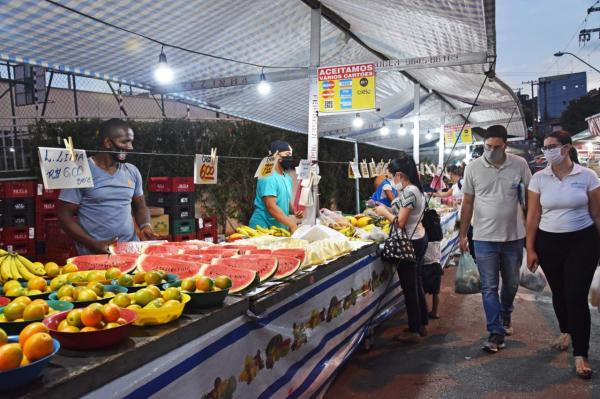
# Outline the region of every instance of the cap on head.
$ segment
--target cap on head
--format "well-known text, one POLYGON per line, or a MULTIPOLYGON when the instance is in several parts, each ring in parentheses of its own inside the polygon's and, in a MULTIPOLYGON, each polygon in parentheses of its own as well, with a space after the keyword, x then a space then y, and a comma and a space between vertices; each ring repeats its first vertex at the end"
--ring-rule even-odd
POLYGON ((291 151, 292 149, 290 145, 286 141, 280 140, 276 140, 272 142, 271 143, 270 148, 270 152, 271 154, 275 154, 276 152, 280 152, 291 151))
POLYGON ((505 142, 507 141, 508 137, 507 131, 505 127, 501 125, 493 125, 486 129, 485 138, 485 139, 494 138, 500 138, 505 142))

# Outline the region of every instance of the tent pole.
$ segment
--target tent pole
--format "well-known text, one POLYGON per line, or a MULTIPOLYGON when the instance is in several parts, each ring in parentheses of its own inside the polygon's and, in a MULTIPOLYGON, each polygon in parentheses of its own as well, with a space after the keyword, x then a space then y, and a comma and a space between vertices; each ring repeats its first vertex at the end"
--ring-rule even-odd
POLYGON ((445 105, 442 101, 441 106, 441 113, 442 111, 440 130, 438 148, 438 165, 439 167, 443 167, 444 163, 445 147, 445 128, 444 126, 445 122, 445 118, 444 113, 445 105))
POLYGON ((414 108, 415 117, 414 115, 413 138, 413 156, 414 162, 418 165, 420 161, 419 159, 420 147, 420 84, 415 82, 414 85, 414 108))
MULTIPOLYGON (((321 18, 321 9, 320 5, 316 8, 311 8, 311 28, 310 47, 309 92, 308 133, 308 152, 307 150, 308 159, 314 166, 318 172, 318 167, 315 165, 318 160, 318 92, 317 69, 320 63, 321 18)), ((307 209, 305 219, 308 224, 316 224, 317 213, 320 208, 318 190, 318 186, 314 184, 313 189, 314 202, 315 206, 307 209)))
MULTIPOLYGON (((356 214, 360 214, 360 187, 359 178, 355 179, 355 188, 356 214)), ((356 164, 359 164, 358 142, 356 139, 354 142, 354 150, 355 158, 354 160, 356 164)))

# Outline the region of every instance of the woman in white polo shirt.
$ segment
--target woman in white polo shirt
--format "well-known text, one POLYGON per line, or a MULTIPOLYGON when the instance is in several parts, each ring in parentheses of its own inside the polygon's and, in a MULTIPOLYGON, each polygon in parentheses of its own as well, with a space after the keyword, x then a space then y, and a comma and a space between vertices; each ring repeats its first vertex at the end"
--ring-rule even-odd
POLYGON ((553 306, 559 323, 561 333, 552 346, 559 350, 567 350, 572 340, 576 374, 585 379, 591 378, 592 370, 587 360, 590 336, 590 316, 588 302, 588 293, 600 256, 600 244, 598 231, 600 227, 600 182, 595 172, 576 163, 576 152, 573 148, 570 133, 563 131, 552 132, 545 140, 543 150, 548 166, 534 175, 529 185, 526 248, 527 246, 527 265, 532 270, 539 263, 547 277, 552 293, 553 306))

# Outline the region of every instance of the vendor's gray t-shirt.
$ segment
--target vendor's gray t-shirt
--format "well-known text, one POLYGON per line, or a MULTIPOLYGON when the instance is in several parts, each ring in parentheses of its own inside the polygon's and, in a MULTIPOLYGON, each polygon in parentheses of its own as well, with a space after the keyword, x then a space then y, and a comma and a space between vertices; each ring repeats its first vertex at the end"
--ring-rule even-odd
POLYGON ((527 163, 523 158, 507 152, 504 164, 498 168, 488 162, 483 156, 471 162, 465 169, 464 182, 462 189, 464 194, 474 195, 474 212, 472 221, 474 240, 482 241, 503 242, 518 240, 525 237, 525 230, 523 213, 519 199, 520 191, 525 193, 531 177, 531 173, 527 163))
MULTIPOLYGON (((132 198, 143 195, 142 180, 139 170, 133 165, 128 163, 119 164, 116 173, 112 175, 95 165, 91 157, 88 161, 94 184, 94 188, 74 189, 65 189, 61 191, 59 199, 63 201, 79 205, 78 214, 78 222, 85 231, 93 238, 99 240, 107 240, 117 237, 118 241, 138 241, 133 222, 132 213, 132 198)), ((78 244, 77 247, 79 254, 85 254, 92 253, 85 247, 78 244)))

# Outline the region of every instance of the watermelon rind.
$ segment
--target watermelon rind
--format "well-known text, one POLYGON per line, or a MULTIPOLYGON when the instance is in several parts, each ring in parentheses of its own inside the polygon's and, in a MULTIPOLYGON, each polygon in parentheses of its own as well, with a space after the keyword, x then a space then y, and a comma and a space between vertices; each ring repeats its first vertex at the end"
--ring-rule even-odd
POLYGON ((278 260, 278 268, 277 272, 274 276, 274 279, 279 280, 283 280, 290 277, 294 274, 300 269, 301 265, 300 260, 292 256, 275 255, 278 260), (286 269, 285 262, 294 263, 295 267, 286 269))
POLYGON ((277 271, 279 262, 277 258, 269 255, 243 255, 238 257, 215 259, 213 263, 222 264, 233 267, 253 270, 257 272, 260 279, 260 283, 263 283, 273 278, 277 271), (260 264, 258 262, 262 260, 271 262, 273 263, 266 268, 262 267, 259 268, 260 264))
POLYGON ((229 290, 229 294, 238 294, 255 287, 261 281, 256 271, 248 269, 240 269, 221 264, 203 265, 200 270, 200 274, 209 277, 214 278, 220 275, 226 275, 233 281, 233 285, 229 290), (234 273, 244 273, 248 276, 245 280, 241 280, 234 275, 234 273))

